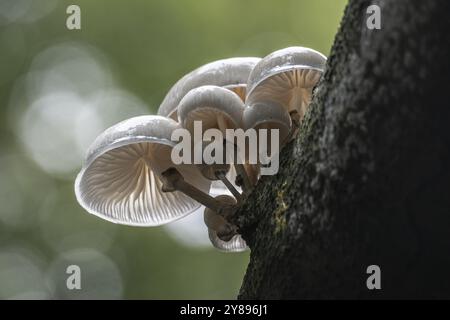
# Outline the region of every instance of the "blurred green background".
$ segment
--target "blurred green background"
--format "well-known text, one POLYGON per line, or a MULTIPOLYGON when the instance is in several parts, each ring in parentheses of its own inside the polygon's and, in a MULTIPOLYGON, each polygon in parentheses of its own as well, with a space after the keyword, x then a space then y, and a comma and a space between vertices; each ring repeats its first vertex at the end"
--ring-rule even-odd
POLYGON ((215 299, 236 297, 249 259, 249 253, 229 254, 218 252, 209 244, 201 216, 193 216, 170 225, 156 228, 131 227, 112 224, 84 212, 74 199, 73 182, 87 147, 99 133, 112 124, 132 116, 155 113, 166 92, 184 74, 201 65, 218 59, 236 56, 263 56, 277 49, 294 45, 311 47, 328 55, 347 1, 341 0, 188 0, 136 0, 130 1, 108 0, 63 1, 53 0, 0 0, 0 298, 76 298, 215 299), (66 266, 77 263, 81 268, 82 289, 69 291, 66 287, 66 266), (66 9, 72 3, 81 7, 81 30, 67 30, 66 25, 66 9))

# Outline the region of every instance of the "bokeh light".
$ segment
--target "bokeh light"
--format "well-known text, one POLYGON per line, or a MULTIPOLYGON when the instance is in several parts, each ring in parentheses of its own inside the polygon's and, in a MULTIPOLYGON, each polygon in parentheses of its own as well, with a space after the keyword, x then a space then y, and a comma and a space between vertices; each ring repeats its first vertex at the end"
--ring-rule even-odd
POLYGON ((0 221, 3 225, 13 229, 24 230, 30 227, 35 226, 38 220, 37 210, 28 210, 29 205, 36 208, 41 202, 48 192, 53 192, 56 187, 52 179, 36 169, 30 161, 19 154, 10 153, 11 154, 0 155, 0 221))
MULTIPOLYGON (((24 90, 17 89, 15 93, 21 96, 25 94, 30 102, 24 110, 20 110, 19 131, 20 139, 32 158, 45 172, 62 176, 69 175, 78 169, 87 148, 99 133, 107 127, 128 117, 146 114, 146 105, 136 97, 122 89, 116 87, 106 59, 95 49, 70 42, 56 45, 38 54, 34 59, 26 76, 24 90)), ((18 113, 17 108, 11 107, 14 113, 18 113)), ((18 86, 24 85, 19 81, 18 86)))
POLYGON ((81 247, 89 247, 103 252, 108 251, 112 245, 117 231, 117 225, 105 222, 89 214, 79 214, 79 210, 65 201, 63 195, 70 190, 63 190, 72 186, 67 185, 46 195, 42 202, 41 207, 37 208, 39 216, 39 222, 37 225, 40 230, 42 239, 49 245, 47 246, 57 252, 72 250, 81 247))
POLYGON ((123 284, 120 272, 116 265, 108 256, 90 248, 83 248, 65 252, 58 256, 52 263, 47 272, 47 276, 48 282, 54 284, 53 292, 53 297, 57 299, 118 299, 122 298, 123 290, 123 284), (75 290, 67 286, 68 274, 73 274, 68 271, 68 266, 75 266, 79 267, 80 273, 80 290, 75 290))
POLYGON ((52 297, 52 293, 51 288, 46 281, 42 260, 29 250, 25 248, 15 246, 0 250, 0 299, 48 299, 52 297))
POLYGON ((2 0, 0 3, 0 25, 3 25, 11 23, 31 23, 36 21, 42 18, 46 15, 50 13, 56 6, 58 0, 2 0))

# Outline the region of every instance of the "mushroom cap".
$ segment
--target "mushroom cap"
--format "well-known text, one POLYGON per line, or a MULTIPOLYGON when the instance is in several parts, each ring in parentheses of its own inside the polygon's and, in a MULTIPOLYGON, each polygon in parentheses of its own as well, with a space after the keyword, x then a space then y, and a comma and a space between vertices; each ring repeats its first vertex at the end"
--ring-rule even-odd
POLYGON ((238 85, 233 85, 223 86, 223 88, 230 90, 239 96, 239 98, 243 101, 245 101, 246 93, 246 84, 240 84, 238 85))
POLYGON ((191 90, 200 86, 207 85, 214 85, 227 88, 233 91, 243 98, 245 95, 245 89, 250 72, 260 59, 255 57, 238 57, 219 60, 206 64, 198 68, 187 74, 178 81, 173 86, 168 92, 162 102, 158 110, 158 115, 166 116, 176 120, 177 118, 177 107, 182 98, 191 90))
POLYGON ((178 120, 181 125, 192 133, 194 126, 194 121, 201 121, 203 132, 212 128, 220 129, 224 135, 224 129, 235 129, 241 127, 242 116, 244 109, 244 104, 237 94, 227 89, 218 86, 206 85, 191 90, 183 97, 178 106, 178 120))
MULTIPOLYGON (((240 128, 242 124, 242 117, 244 105, 238 95, 231 91, 221 87, 208 85, 193 89, 186 94, 180 102, 178 108, 178 120, 181 126, 193 133, 194 129, 194 121, 201 121, 202 125, 202 131, 204 132, 209 129, 217 129, 221 130, 224 139, 226 138, 225 133, 225 129, 231 129, 240 128)), ((229 155, 229 148, 234 149, 233 144, 227 141, 223 156, 222 166, 220 164, 208 165, 204 164, 200 165, 202 174, 210 180, 216 180, 214 171, 220 167, 227 172, 227 176, 233 183, 236 176, 234 168, 229 171, 229 164, 234 162, 229 155)), ((193 141, 194 145, 198 143, 202 144, 202 149, 206 147, 209 143, 202 140, 200 141, 193 141)))
POLYGON ((274 52, 263 58, 253 69, 249 76, 247 84, 247 89, 246 104, 250 105, 260 101, 274 100, 280 103, 289 111, 297 110, 302 117, 310 101, 313 87, 317 84, 325 67, 326 61, 326 57, 319 52, 312 49, 301 47, 288 47, 274 52))
MULTIPOLYGON (((247 250, 248 248, 245 241, 240 234, 235 234, 229 241, 225 241, 219 238, 216 231, 222 225, 227 223, 224 218, 207 208, 206 208, 204 212, 204 219, 205 223, 208 227, 208 233, 210 240, 214 247, 220 250, 228 252, 241 252, 247 250)), ((220 195, 215 198, 225 203, 230 204, 235 204, 236 202, 234 198, 230 196, 226 195, 220 195)))
POLYGON ((210 182, 202 177, 194 165, 183 165, 175 166, 171 160, 171 152, 175 143, 171 139, 172 131, 180 127, 174 120, 159 116, 152 115, 136 117, 123 121, 109 128, 99 135, 90 147, 82 168, 75 181, 75 191, 78 202, 90 213, 115 223, 140 226, 157 226, 180 218, 196 210, 201 205, 194 200, 180 192, 162 192, 162 183, 158 177, 161 173, 171 167, 176 167, 183 176, 185 180, 205 192, 209 191, 210 182))
POLYGON ((229 252, 242 252, 248 250, 248 247, 245 241, 240 234, 237 234, 233 236, 231 240, 227 241, 222 240, 218 238, 217 233, 213 230, 208 228, 208 235, 210 240, 214 247, 222 251, 229 252))
MULTIPOLYGON (((292 123, 290 115, 282 105, 274 101, 263 101, 261 102, 257 102, 251 105, 246 106, 244 112, 242 121, 245 130, 252 128, 257 130, 262 129, 268 129, 268 135, 271 129, 279 129, 279 143, 280 149, 291 131, 292 123)), ((270 144, 270 138, 266 141, 270 144)))

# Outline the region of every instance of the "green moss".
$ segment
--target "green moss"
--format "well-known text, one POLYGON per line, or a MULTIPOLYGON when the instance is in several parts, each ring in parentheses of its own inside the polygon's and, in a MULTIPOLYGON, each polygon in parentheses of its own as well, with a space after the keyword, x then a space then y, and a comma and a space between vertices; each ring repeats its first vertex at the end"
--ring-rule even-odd
POLYGON ((287 188, 287 184, 288 183, 284 182, 281 187, 279 191, 277 192, 276 201, 276 208, 273 215, 274 219, 275 227, 275 234, 277 234, 285 229, 286 225, 286 219, 285 214, 286 210, 290 207, 286 204, 285 197, 285 192, 287 188))

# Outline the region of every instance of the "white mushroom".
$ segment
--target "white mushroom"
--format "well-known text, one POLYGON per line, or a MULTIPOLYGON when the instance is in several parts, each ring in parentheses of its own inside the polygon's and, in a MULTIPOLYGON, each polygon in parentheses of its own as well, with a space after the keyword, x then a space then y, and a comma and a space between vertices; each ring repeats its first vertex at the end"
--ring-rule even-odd
POLYGON ((292 123, 290 115, 284 107, 273 101, 264 101, 262 102, 257 102, 251 105, 246 106, 243 115, 243 126, 245 130, 254 129, 258 132, 258 142, 256 146, 257 163, 251 165, 251 169, 257 178, 261 168, 261 164, 268 164, 268 160, 272 161, 286 143, 290 140, 293 133, 292 127, 292 123), (262 129, 266 131, 266 135, 265 144, 260 138, 263 133, 262 129), (278 141, 276 140, 276 136, 272 137, 274 129, 278 131, 278 141), (276 144, 274 149, 272 149, 272 140, 273 138, 276 144))
MULTIPOLYGON (((267 142, 271 140, 272 129, 278 129, 280 148, 294 136, 311 100, 312 92, 323 72, 327 58, 316 50, 300 47, 290 47, 272 53, 262 59, 252 57, 223 59, 205 65, 187 74, 170 89, 160 106, 157 116, 142 116, 129 119, 112 126, 99 135, 89 149, 82 168, 75 181, 75 192, 78 201, 88 212, 115 223, 142 226, 157 226, 180 218, 204 206, 204 221, 207 226, 210 240, 216 248, 226 251, 242 251, 247 249, 247 245, 237 231, 237 227, 228 221, 243 200, 239 185, 247 193, 257 181, 263 153, 269 151, 265 159, 273 162, 273 154, 279 150, 271 150, 271 142, 265 147, 257 144, 259 164, 248 163, 249 149, 245 149, 245 159, 237 159, 241 154, 235 141, 227 140, 226 129, 254 129, 261 133, 267 128, 268 132, 267 142), (176 165, 172 160, 172 151, 176 144, 172 139, 172 132, 182 127, 188 129, 195 139, 194 121, 202 122, 202 131, 213 129, 219 130, 224 154, 221 163, 181 164, 176 165), (233 150, 234 158, 229 160, 229 150, 233 150), (226 188, 221 189, 218 185, 221 181, 226 188)), ((202 150, 212 144, 193 140, 192 148, 200 144, 202 150)))
POLYGON ((225 138, 225 129, 235 129, 241 127, 242 115, 244 108, 244 104, 241 100, 238 95, 226 89, 216 86, 210 85, 206 85, 194 89, 188 92, 179 103, 178 108, 178 120, 182 126, 192 132, 194 129, 194 121, 202 121, 202 130, 205 131, 212 128, 216 128, 220 130, 225 138))
POLYGON ((226 88, 235 92, 244 100, 247 82, 249 75, 254 66, 260 61, 260 58, 252 57, 238 57, 215 61, 204 65, 194 70, 183 77, 172 87, 166 95, 158 110, 158 114, 164 116, 177 120, 177 107, 182 98, 191 90, 198 87, 206 85, 213 85, 226 88))
POLYGON ((324 69, 326 62, 326 57, 319 52, 312 49, 301 47, 290 47, 273 52, 259 61, 259 62, 253 69, 249 76, 247 87, 246 105, 252 105, 258 102, 270 101, 274 101, 282 105, 289 113, 293 112, 297 112, 302 120, 307 107, 311 100, 312 90, 317 83, 324 69))
MULTIPOLYGON (((221 250, 231 252, 239 252, 248 249, 244 239, 237 232, 237 227, 226 221, 224 217, 216 212, 208 208, 205 208, 204 215, 204 221, 208 228, 208 234, 213 246, 221 250)), ((235 200, 231 197, 226 195, 220 195, 215 198, 222 203, 233 206, 235 204, 235 200)))
MULTIPOLYGON (((203 133, 209 129, 217 129, 221 132, 224 143, 223 147, 224 157, 221 164, 207 165, 202 165, 201 171, 206 178, 213 180, 220 179, 233 194, 240 203, 240 195, 232 183, 226 177, 229 167, 228 163, 233 162, 237 172, 242 180, 244 189, 247 190, 251 188, 251 184, 242 160, 238 162, 239 153, 233 141, 226 141, 226 129, 236 129, 242 127, 242 117, 244 105, 238 95, 226 89, 215 86, 202 86, 188 92, 180 102, 178 108, 178 117, 179 123, 193 134, 195 121, 201 121, 203 133), (228 153, 230 146, 237 157, 230 159, 228 153)), ((194 141, 194 144, 203 143, 203 141, 194 141)))
MULTIPOLYGON (((245 107, 242 120, 244 129, 247 130, 252 128, 258 131, 261 129, 267 129, 267 135, 268 133, 267 141, 270 141, 271 130, 277 129, 279 134, 279 147, 281 148, 287 141, 291 133, 292 123, 290 115, 284 107, 279 102, 268 100, 266 101, 259 101, 245 107)), ((270 144, 267 145, 270 152, 270 144)))
MULTIPOLYGON (((195 188, 200 196, 209 190, 210 182, 202 177, 194 165, 182 165, 176 166, 171 162, 171 150, 175 144, 171 139, 171 133, 180 126, 174 120, 159 116, 141 116, 126 120, 115 125, 104 131, 93 143, 89 149, 83 166, 75 181, 75 191, 78 202, 89 212, 102 218, 117 223, 130 225, 149 226, 156 226, 172 221, 188 214, 200 207, 199 198, 191 194, 187 195, 177 191, 167 193, 163 191, 163 173, 172 167, 176 167, 184 178, 192 184, 191 189, 195 188)), ((212 207, 217 210, 217 204, 214 200, 212 207)))

